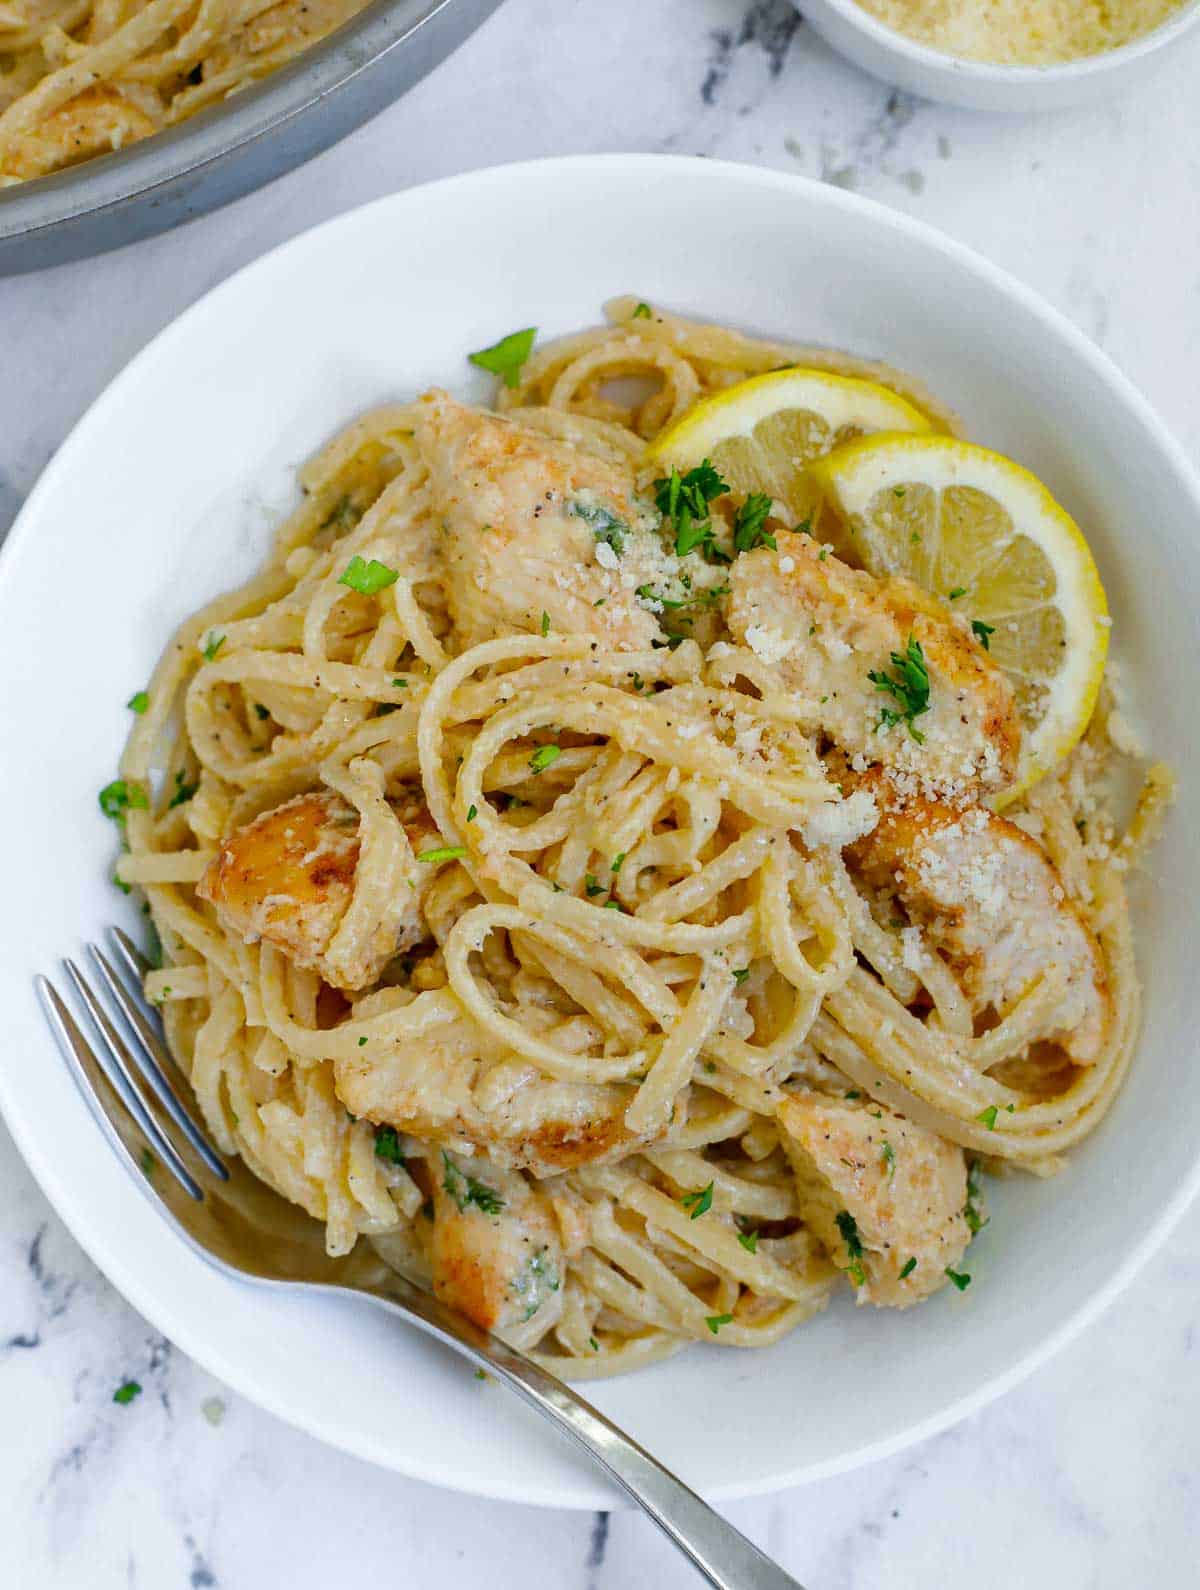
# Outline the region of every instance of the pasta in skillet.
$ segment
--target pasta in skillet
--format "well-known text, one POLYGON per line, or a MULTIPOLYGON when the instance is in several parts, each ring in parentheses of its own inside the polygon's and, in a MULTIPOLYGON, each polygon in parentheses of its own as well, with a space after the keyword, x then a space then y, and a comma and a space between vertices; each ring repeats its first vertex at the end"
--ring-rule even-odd
POLYGON ((36 178, 123 147, 176 124, 266 76, 343 24, 363 8, 366 0, 6 0, 0 7, 0 187, 36 178))

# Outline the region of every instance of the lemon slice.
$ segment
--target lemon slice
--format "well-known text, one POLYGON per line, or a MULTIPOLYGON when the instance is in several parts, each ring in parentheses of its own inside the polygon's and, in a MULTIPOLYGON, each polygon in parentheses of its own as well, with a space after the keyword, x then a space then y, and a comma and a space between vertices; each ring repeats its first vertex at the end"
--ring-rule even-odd
POLYGON ((1033 474, 1000 454, 944 435, 866 437, 836 450, 813 465, 812 473, 841 522, 826 514, 820 530, 840 554, 877 575, 902 574, 946 600, 952 610, 989 629, 976 632, 1013 683, 1025 733, 1016 783, 997 804, 1007 804, 1065 755, 1087 727, 1102 677, 1110 627, 1106 598, 1092 555, 1077 525, 1033 474))
POLYGON ((730 484, 734 498, 764 491, 786 507, 793 523, 809 519, 820 506, 820 494, 808 474, 808 466, 835 446, 873 432, 927 432, 932 422, 908 401, 877 383, 797 366, 748 379, 698 404, 680 422, 653 442, 648 459, 684 472, 708 458, 730 484))

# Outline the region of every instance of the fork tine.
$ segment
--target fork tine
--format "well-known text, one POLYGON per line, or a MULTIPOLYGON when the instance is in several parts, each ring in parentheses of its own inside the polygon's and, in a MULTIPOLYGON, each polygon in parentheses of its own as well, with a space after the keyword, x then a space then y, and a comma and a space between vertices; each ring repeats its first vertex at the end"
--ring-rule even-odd
MULTIPOLYGON (((76 1022, 69 1008, 49 979, 39 974, 34 981, 46 1015, 72 1077, 96 1121, 131 1170, 138 1168, 126 1133, 134 1129, 147 1139, 136 1097, 132 1104, 127 1097, 128 1090, 119 1074, 113 1075, 101 1063, 76 1022), (105 1098, 119 1101, 110 1107, 105 1098), (116 1110, 121 1111, 125 1119, 117 1119, 116 1110)), ((193 1198, 202 1198, 202 1192, 189 1175, 180 1185, 193 1198)), ((168 1156, 163 1160, 175 1176, 168 1156)), ((148 1174, 144 1164, 140 1168, 141 1174, 148 1174)), ((153 1139, 156 1148, 160 1145, 156 1135, 153 1139)))
POLYGON ((142 1074, 155 1093, 160 1103, 210 1170, 223 1180, 228 1180, 228 1170, 186 1104, 174 1091, 166 1074, 166 1069, 177 1070, 168 1050, 97 946, 89 944, 89 951, 104 984, 138 1042, 142 1052, 134 1051, 134 1058, 142 1074))
MULTIPOLYGON (((118 1089, 123 1102, 152 1146, 183 1188, 197 1201, 203 1200, 203 1191, 192 1176, 172 1143, 152 1116, 135 1080, 133 1060, 126 1045, 82 974, 71 960, 67 959, 63 964, 125 1087, 118 1089)), ((82 1057, 71 1042, 71 1058, 82 1064, 82 1057)), ((76 1033, 86 1050, 87 1045, 76 1027, 76 1033)), ((91 1057, 98 1064, 103 1064, 92 1051, 91 1057)), ((107 1074, 116 1082, 109 1067, 105 1067, 107 1074)))
POLYGON ((127 934, 120 927, 110 926, 108 933, 119 960, 140 989, 148 972, 154 969, 150 961, 133 943, 127 934))

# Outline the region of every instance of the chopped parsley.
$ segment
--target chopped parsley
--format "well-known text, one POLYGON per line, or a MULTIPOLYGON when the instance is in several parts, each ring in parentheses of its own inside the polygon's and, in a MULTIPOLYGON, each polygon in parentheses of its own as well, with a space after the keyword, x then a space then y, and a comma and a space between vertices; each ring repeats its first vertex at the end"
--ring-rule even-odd
POLYGON ((143 1389, 140 1383, 131 1379, 122 1383, 113 1394, 112 1401, 120 1406, 126 1406, 133 1402, 136 1397, 141 1394, 143 1389))
POLYGON ((471 804, 468 809, 466 817, 467 824, 473 822, 477 816, 477 807, 473 804, 471 804))
POLYGON ((259 721, 264 721, 270 718, 270 714, 269 709, 261 704, 255 704, 254 711, 259 721))
POLYGON ((149 704, 149 696, 147 690, 141 690, 132 695, 126 704, 128 709, 139 715, 145 714, 149 704))
POLYGON ((998 1112, 998 1106, 993 1104, 987 1107, 976 1116, 975 1120, 986 1127, 990 1132, 995 1129, 998 1112))
POLYGON ((714 543, 714 533, 707 504, 731 490, 708 458, 681 477, 676 469, 672 469, 670 476, 654 481, 655 502, 665 521, 669 521, 675 532, 675 553, 681 557, 698 548, 711 560, 729 561, 714 543))
POLYGON ((597 541, 607 543, 619 557, 623 553, 628 526, 622 519, 602 504, 584 502, 577 499, 567 505, 568 513, 584 520, 592 530, 597 541))
MULTIPOLYGON (((374 1149, 375 1156, 382 1160, 402 1167, 406 1162, 396 1130, 390 1126, 385 1126, 376 1130, 374 1149)), ((365 1042, 364 1038, 359 1042, 365 1042)))
POLYGON ((915 1270, 917 1263, 915 1256, 909 1258, 899 1272, 899 1279, 906 1279, 915 1270))
POLYGON ((364 1035, 359 1037, 357 1041, 359 1047, 363 1047, 367 1044, 368 1040, 367 1036, 364 1035))
POLYGON ((995 627, 974 618, 971 622, 971 629, 985 651, 990 650, 990 636, 995 633, 995 627))
POLYGON ((731 970, 737 986, 743 984, 748 978, 750 974, 750 967, 745 967, 731 970))
POLYGON ((210 632, 206 642, 202 649, 204 657, 209 661, 213 661, 224 644, 227 637, 210 632))
POLYGON ((442 846, 418 854, 416 858, 419 862, 435 863, 463 859, 467 853, 465 846, 442 846))
POLYGON ((738 1242, 745 1250, 752 1254, 757 1253, 758 1237, 758 1231, 743 1231, 738 1234, 738 1242))
POLYGON ((685 600, 670 599, 659 595, 650 584, 644 584, 636 587, 635 593, 642 601, 656 603, 665 610, 676 610, 688 605, 685 600))
POLYGON ((398 689, 405 689, 409 686, 407 680, 398 677, 391 680, 391 687, 398 689))
POLYGON ((856 1286, 865 1285, 866 1273, 863 1263, 864 1251, 855 1219, 847 1210, 841 1210, 836 1217, 836 1224, 846 1246, 850 1262, 847 1267, 847 1272, 856 1286))
POLYGON ((547 768, 562 755, 561 747, 555 744, 547 744, 538 747, 531 755, 529 761, 530 768, 534 774, 539 774, 547 768))
POLYGON ((619 873, 626 856, 626 852, 620 852, 612 860, 610 864, 610 871, 614 874, 619 873))
POLYGON ((468 354, 469 361, 478 367, 501 377, 508 388, 515 388, 519 383, 520 371, 530 355, 537 332, 537 327, 529 327, 509 334, 490 347, 468 354))
POLYGON ((548 613, 543 610, 541 614, 540 628, 540 632, 543 637, 549 636, 550 628, 550 618, 548 613))
POLYGON ((917 743, 924 743, 924 735, 914 727, 914 719, 929 710, 930 682, 928 670, 921 644, 910 634, 904 653, 891 652, 890 659, 894 673, 890 675, 879 670, 870 670, 868 677, 878 690, 891 695, 897 703, 896 707, 884 706, 877 728, 893 727, 902 722, 907 725, 909 733, 917 743))
POLYGON ((189 801, 196 794, 199 784, 187 782, 184 771, 180 770, 175 773, 175 787, 168 804, 168 809, 172 809, 189 801))
POLYGON ((560 1285, 558 1274, 548 1257, 548 1250, 542 1247, 527 1263, 510 1284, 509 1289, 524 1305, 523 1321, 528 1321, 535 1315, 546 1299, 547 1292, 558 1292, 560 1285))
POLYGON ((600 885, 593 874, 589 873, 585 875, 585 893, 590 899, 605 892, 604 886, 600 885))
POLYGON ((640 301, 634 310, 631 319, 651 318, 651 308, 646 302, 640 301))
POLYGON ((349 495, 343 495, 337 502, 319 528, 324 529, 334 526, 340 532, 345 532, 354 526, 362 517, 362 512, 354 503, 349 495))
POLYGON ((966 594, 968 588, 960 586, 956 586, 949 591, 947 600, 954 601, 966 594))
POLYGON ((978 1234, 988 1222, 988 1218, 982 1214, 980 1203, 983 1194, 979 1182, 979 1166, 977 1161, 972 1161, 968 1171, 967 1182, 967 1198, 963 1211, 964 1218, 973 1236, 978 1234))
POLYGON ((624 912, 626 908, 616 899, 610 898, 604 902, 603 909, 609 909, 616 910, 620 912, 624 912))
POLYGON ((733 1314, 723 1314, 706 1317, 705 1323, 712 1334, 717 1335, 721 1327, 732 1322, 733 1318, 733 1314))
POLYGON ((398 571, 375 559, 365 560, 355 553, 337 582, 365 595, 374 595, 393 584, 398 578, 398 571))
POLYGON ((881 1156, 889 1180, 894 1176, 895 1168, 895 1152, 889 1141, 884 1140, 882 1144, 881 1156))
POLYGON ((772 498, 767 493, 755 492, 750 494, 737 509, 734 522, 733 545, 736 553, 748 551, 759 545, 767 546, 772 550, 778 550, 775 537, 766 532, 764 526, 772 508, 772 498))
POLYGON ((146 792, 137 784, 118 779, 109 783, 99 792, 98 801, 104 815, 117 821, 123 821, 126 809, 148 809, 149 801, 146 792))
POLYGON ((960 1292, 965 1291, 971 1282, 971 1277, 968 1273, 957 1272, 948 1266, 945 1270, 946 1275, 960 1292))
POLYGON ((443 1149, 442 1154, 444 1170, 443 1188, 462 1212, 468 1205, 473 1205, 486 1215, 497 1215, 505 1206, 505 1202, 492 1188, 459 1170, 443 1149))
POLYGON ((695 1191, 684 1194, 680 1201, 683 1207, 689 1211, 691 1220, 695 1220, 708 1212, 712 1205, 714 1184, 711 1180, 702 1190, 695 1191))
POLYGON ((856 1089, 846 1090, 844 1096, 846 1100, 856 1100, 861 1099, 862 1095, 861 1091, 856 1089))
POLYGON ((598 1352, 600 1350, 598 1342, 594 1336, 589 1336, 589 1345, 594 1352, 598 1352))

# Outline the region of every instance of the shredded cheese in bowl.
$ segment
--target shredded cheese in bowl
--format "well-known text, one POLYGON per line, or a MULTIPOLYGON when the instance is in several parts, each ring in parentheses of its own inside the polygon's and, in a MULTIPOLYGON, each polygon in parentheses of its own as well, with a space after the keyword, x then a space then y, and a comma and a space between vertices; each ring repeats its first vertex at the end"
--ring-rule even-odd
POLYGON ((1179 0, 1028 0, 976 0, 964 5, 952 0, 858 0, 865 10, 889 27, 932 48, 962 58, 1012 65, 1048 65, 1100 54, 1120 47, 1158 27, 1179 9, 1179 0))

